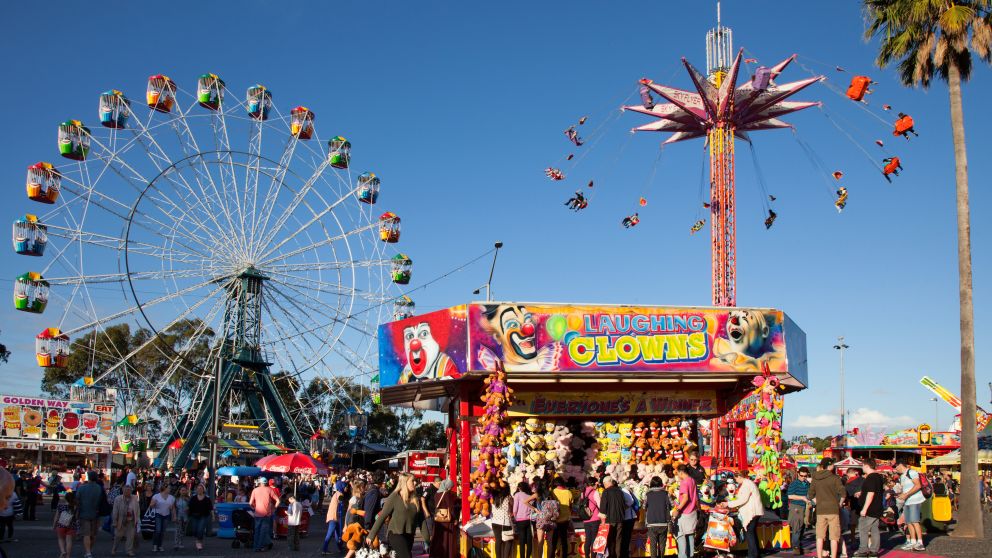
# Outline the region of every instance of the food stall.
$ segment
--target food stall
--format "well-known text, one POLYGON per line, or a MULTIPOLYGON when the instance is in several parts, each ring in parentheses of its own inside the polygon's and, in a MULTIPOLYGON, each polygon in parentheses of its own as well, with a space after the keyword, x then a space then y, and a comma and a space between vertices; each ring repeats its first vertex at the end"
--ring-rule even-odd
MULTIPOLYGON (((805 333, 781 311, 775 309, 581 305, 538 303, 490 302, 458 306, 384 324, 379 329, 381 403, 444 411, 449 416, 448 466, 463 499, 461 525, 469 525, 488 514, 488 483, 510 483, 538 476, 558 475, 582 484, 586 477, 609 473, 637 492, 666 465, 678 463, 700 443, 701 422, 723 416, 749 394, 759 394, 756 403, 766 449, 778 454, 781 432, 781 395, 807 386, 805 333), (766 420, 778 409, 778 420, 766 420)), ((788 524, 776 520, 759 528, 765 547, 788 548, 788 524)), ((472 545, 492 554, 486 533, 471 537, 463 532, 460 555, 467 556, 472 545)), ((639 521, 631 545, 631 556, 648 556, 644 526, 639 521)), ((585 536, 577 523, 569 554, 578 556, 585 536)))
POLYGON ((68 399, 4 394, 0 394, 0 411, 2 415, 0 426, 0 455, 17 468, 33 469, 52 468, 63 471, 81 467, 90 467, 109 471, 115 424, 114 390, 82 391, 73 389, 68 399))

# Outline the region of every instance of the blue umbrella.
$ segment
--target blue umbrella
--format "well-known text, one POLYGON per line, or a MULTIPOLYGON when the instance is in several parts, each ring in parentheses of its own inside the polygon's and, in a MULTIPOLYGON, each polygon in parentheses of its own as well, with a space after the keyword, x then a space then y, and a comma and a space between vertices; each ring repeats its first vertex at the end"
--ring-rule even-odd
POLYGON ((259 476, 261 472, 260 467, 248 466, 225 466, 227 467, 222 467, 217 470, 217 476, 228 476, 251 477, 259 476))

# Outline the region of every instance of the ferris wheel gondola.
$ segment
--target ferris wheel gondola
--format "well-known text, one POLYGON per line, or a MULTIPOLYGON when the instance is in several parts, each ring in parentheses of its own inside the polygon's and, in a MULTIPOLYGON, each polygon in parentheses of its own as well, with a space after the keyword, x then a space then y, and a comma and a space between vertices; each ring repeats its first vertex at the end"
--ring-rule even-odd
POLYGON ((244 100, 226 94, 226 84, 217 74, 202 74, 191 94, 160 73, 147 78, 144 114, 137 114, 123 92, 112 88, 99 95, 99 127, 92 131, 79 120, 67 120, 58 127, 58 150, 69 161, 58 169, 45 162, 28 167, 26 203, 42 203, 47 213, 26 213, 13 224, 13 247, 18 254, 40 258, 42 264, 16 278, 14 307, 44 330, 36 338, 36 359, 41 367, 78 367, 94 388, 114 388, 120 414, 159 422, 170 443, 186 439, 174 457, 187 461, 201 443, 213 412, 214 379, 219 370, 222 381, 222 420, 253 422, 285 446, 300 447, 315 428, 314 400, 299 395, 307 382, 321 380, 332 398, 347 398, 342 381, 368 382, 375 372, 377 325, 389 318, 395 286, 410 278, 412 259, 398 269, 389 245, 399 241, 399 216, 378 217, 368 207, 380 193, 377 177, 373 184, 350 175, 351 144, 341 136, 320 142, 313 111, 301 105, 284 114, 272 103, 272 92, 260 84, 248 88, 244 100), (133 340, 118 344, 121 326, 133 340))

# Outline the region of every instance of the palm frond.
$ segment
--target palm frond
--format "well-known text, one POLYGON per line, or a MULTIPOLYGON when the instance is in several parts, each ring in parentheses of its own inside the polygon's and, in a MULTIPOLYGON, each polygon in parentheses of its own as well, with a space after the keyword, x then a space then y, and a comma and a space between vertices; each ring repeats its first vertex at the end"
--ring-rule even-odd
POLYGON ((933 61, 936 66, 940 67, 944 66, 947 59, 947 55, 950 50, 950 46, 948 42, 947 36, 942 34, 937 41, 936 47, 934 53, 933 61))
POLYGON ((938 23, 944 33, 953 34, 967 34, 968 27, 975 18, 977 13, 974 8, 965 4, 953 4, 939 15, 938 23))
MULTIPOLYGON (((972 32, 971 45, 974 52, 980 58, 986 62, 992 61, 992 15, 985 18, 976 18, 972 24, 972 32)), ((989 0, 991 4, 992 0, 989 0)))

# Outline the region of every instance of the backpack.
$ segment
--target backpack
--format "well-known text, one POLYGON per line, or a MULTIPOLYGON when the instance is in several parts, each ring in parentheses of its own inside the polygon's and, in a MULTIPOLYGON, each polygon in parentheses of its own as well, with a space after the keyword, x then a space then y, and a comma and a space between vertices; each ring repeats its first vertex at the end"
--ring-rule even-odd
POLYGON ((922 493, 924 497, 928 499, 933 496, 933 487, 927 475, 921 475, 917 472, 917 476, 920 482, 921 488, 920 492, 922 493))
POLYGON ((583 523, 592 519, 592 512, 591 503, 589 497, 590 490, 588 488, 579 500, 578 507, 578 516, 583 523))

